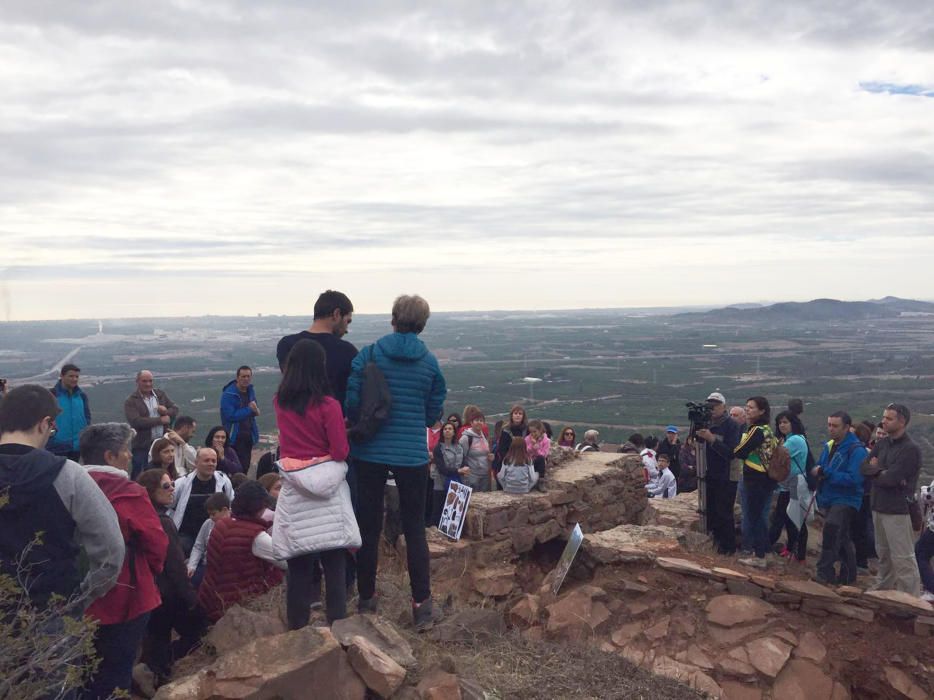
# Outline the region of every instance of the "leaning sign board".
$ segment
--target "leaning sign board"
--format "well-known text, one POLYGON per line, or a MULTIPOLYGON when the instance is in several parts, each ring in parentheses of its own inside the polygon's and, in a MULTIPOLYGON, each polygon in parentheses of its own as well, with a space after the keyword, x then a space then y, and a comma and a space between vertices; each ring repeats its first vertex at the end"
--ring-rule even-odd
POLYGON ((463 484, 452 481, 447 492, 438 528, 446 536, 456 541, 460 538, 465 520, 467 510, 472 492, 472 488, 463 484))
POLYGON ((552 594, 557 595, 560 588, 582 543, 583 538, 583 534, 579 524, 575 524, 565 548, 554 571, 554 577, 552 587, 552 594))

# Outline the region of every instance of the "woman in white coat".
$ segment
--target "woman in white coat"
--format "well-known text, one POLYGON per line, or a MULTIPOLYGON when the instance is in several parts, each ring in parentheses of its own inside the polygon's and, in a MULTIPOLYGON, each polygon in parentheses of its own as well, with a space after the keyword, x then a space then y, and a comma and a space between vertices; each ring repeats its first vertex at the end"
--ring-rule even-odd
POLYGON ((314 569, 316 560, 320 560, 325 575, 325 604, 328 623, 346 617, 345 549, 360 547, 360 534, 352 508, 349 487, 345 479, 349 449, 341 405, 330 394, 325 366, 325 353, 319 343, 303 339, 290 351, 274 404, 279 433, 280 458, 278 465, 283 481, 276 508, 272 537, 275 555, 288 562, 287 607, 288 626, 291 631, 308 625, 311 605, 315 600, 314 569))

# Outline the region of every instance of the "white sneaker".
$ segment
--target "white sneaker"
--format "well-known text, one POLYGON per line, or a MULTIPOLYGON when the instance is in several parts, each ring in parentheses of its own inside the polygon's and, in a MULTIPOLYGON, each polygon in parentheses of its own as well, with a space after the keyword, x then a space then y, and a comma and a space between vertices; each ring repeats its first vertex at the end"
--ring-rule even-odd
POLYGON ((934 604, 934 593, 926 591, 921 594, 921 599, 934 604))
POLYGON ((765 558, 759 558, 754 556, 752 557, 738 559, 738 563, 742 565, 762 569, 768 569, 768 564, 765 558))

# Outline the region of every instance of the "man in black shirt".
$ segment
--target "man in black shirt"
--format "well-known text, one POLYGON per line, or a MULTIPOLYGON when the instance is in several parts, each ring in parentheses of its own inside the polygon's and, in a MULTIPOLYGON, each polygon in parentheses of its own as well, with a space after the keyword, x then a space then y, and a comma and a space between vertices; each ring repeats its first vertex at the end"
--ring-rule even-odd
POLYGON ((217 470, 217 456, 213 448, 203 447, 197 451, 195 468, 192 472, 176 481, 172 507, 169 513, 178 531, 186 557, 189 555, 202 525, 208 517, 205 503, 212 493, 223 492, 232 502, 234 495, 234 491, 229 478, 224 473, 217 470))
POLYGON ((711 423, 709 429, 696 430, 696 438, 705 442, 707 499, 706 508, 707 530, 711 533, 718 552, 727 555, 735 554, 736 544, 734 508, 738 483, 730 480, 730 462, 733 458, 733 453, 740 440, 740 427, 727 415, 726 402, 722 392, 713 392, 708 396, 707 401, 711 408, 711 423))
POLYGON ((320 295, 314 306, 314 319, 309 329, 296 334, 284 336, 277 345, 277 357, 280 370, 284 371, 287 358, 294 345, 304 338, 316 341, 323 347, 326 355, 326 366, 333 396, 343 405, 347 382, 351 372, 351 364, 357 353, 357 347, 341 338, 348 332, 349 325, 352 321, 353 306, 349 298, 341 292, 328 290, 320 295))

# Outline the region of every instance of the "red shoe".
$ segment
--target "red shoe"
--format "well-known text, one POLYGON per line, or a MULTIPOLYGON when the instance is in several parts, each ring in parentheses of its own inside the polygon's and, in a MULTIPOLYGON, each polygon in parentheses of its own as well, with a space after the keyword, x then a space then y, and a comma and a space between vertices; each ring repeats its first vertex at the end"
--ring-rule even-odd
POLYGON ((780 556, 786 559, 790 560, 794 557, 793 556, 792 552, 786 547, 785 546, 779 554, 779 556, 780 556))

